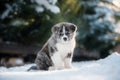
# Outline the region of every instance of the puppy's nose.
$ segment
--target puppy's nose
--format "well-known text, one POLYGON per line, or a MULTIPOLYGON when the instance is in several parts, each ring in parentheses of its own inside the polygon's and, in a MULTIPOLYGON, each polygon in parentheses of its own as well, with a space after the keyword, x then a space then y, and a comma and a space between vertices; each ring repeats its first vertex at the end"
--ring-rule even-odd
POLYGON ((66 37, 63 38, 65 42, 67 39, 66 37))

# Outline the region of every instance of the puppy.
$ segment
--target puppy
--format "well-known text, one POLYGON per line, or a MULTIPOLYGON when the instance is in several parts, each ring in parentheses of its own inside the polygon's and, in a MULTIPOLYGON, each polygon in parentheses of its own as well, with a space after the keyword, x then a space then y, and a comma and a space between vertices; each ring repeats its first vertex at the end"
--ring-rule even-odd
POLYGON ((40 51, 39 51, 35 60, 36 66, 37 64, 37 69, 44 70, 58 70, 66 68, 70 68, 72 67, 71 64, 73 53, 75 46, 76 42, 75 40, 76 32, 77 28, 76 25, 75 25, 71 23, 66 22, 62 22, 60 23, 59 23, 53 26, 51 30, 52 31, 52 35, 51 36, 40 51))

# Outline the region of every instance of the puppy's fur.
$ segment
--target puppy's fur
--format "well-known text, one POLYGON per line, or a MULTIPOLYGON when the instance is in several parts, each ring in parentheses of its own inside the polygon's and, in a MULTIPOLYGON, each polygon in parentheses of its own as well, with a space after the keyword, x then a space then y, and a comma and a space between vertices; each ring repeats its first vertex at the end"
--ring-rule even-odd
POLYGON ((76 44, 75 40, 76 32, 77 28, 76 25, 75 25, 71 23, 66 22, 63 22, 59 23, 53 26, 51 30, 52 32, 52 34, 48 41, 47 41, 41 50, 39 51, 35 60, 36 66, 37 64, 37 69, 44 70, 53 70, 58 69, 71 68, 71 64, 73 53, 75 46, 75 42, 76 44))

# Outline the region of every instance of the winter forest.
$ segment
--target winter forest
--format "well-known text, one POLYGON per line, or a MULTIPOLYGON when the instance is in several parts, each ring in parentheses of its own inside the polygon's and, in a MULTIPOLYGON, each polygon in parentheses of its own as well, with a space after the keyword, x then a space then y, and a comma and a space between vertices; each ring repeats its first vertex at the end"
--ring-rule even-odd
POLYGON ((42 79, 47 80, 67 80, 65 79, 74 80, 120 80, 119 73, 120 75, 120 66, 119 68, 120 62, 120 0, 0 0, 0 80, 23 80, 27 79, 31 80, 34 79, 38 80, 42 79), (35 65, 34 63, 37 53, 42 47, 49 38, 51 34, 51 28, 56 24, 60 22, 68 22, 73 23, 77 26, 76 41, 76 45, 73 56, 72 61, 72 65, 73 65, 72 69, 59 70, 51 71, 47 71, 35 70, 28 72, 27 71, 31 66, 35 65), (16 78, 13 76, 17 76, 16 78))

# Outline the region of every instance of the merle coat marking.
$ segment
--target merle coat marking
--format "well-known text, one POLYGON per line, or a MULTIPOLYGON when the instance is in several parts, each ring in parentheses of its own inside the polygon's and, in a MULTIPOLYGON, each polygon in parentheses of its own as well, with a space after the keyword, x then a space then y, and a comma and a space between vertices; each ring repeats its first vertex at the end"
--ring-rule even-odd
POLYGON ((74 24, 66 22, 62 22, 60 23, 59 23, 53 26, 51 30, 52 32, 52 34, 48 41, 46 43, 40 51, 39 51, 35 60, 36 66, 37 64, 37 69, 44 70, 53 70, 58 69, 71 68, 71 64, 73 53, 75 46, 75 39, 77 27, 74 24))

